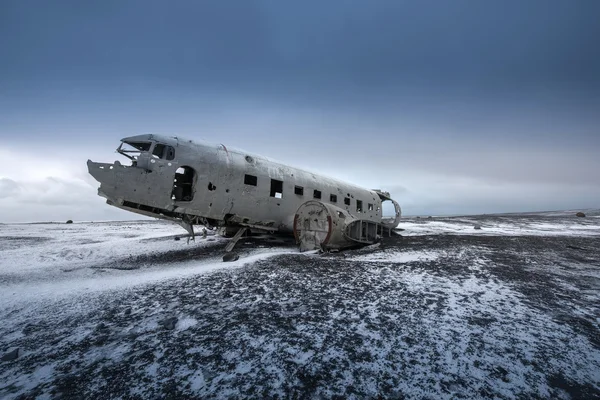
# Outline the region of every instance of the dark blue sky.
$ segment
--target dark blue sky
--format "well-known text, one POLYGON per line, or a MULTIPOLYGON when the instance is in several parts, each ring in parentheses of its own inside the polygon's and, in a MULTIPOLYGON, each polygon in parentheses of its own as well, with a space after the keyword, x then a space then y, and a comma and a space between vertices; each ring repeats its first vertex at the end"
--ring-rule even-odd
MULTIPOLYGON (((63 179, 66 190, 81 182, 82 203, 89 204, 86 189, 94 196, 93 183, 84 175, 87 157, 112 161, 119 138, 145 132, 172 134, 222 142, 372 187, 389 187, 408 213, 466 213, 561 208, 598 207, 600 158, 600 1, 506 1, 464 0, 442 1, 179 1, 1 1, 0 5, 0 150, 17 160, 43 153, 57 166, 52 175, 41 171, 18 172, 6 165, 0 169, 0 201, 13 214, 20 199, 49 178, 63 179)), ((55 208, 47 214, 64 215, 55 208)))

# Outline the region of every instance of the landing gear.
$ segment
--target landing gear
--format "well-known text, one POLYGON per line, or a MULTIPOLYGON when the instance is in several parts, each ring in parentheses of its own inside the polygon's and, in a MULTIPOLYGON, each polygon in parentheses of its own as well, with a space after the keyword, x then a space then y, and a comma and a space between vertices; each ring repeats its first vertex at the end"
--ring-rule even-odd
POLYGON ((178 221, 178 224, 184 228, 189 234, 187 243, 189 244, 190 239, 195 242, 195 234, 194 230, 193 225, 192 223, 182 219, 183 220, 178 221))
POLYGON ((224 262, 235 261, 239 259, 239 255, 231 252, 234 248, 238 242, 247 230, 247 227, 241 227, 236 233, 227 245, 226 244, 225 250, 226 254, 222 257, 224 262))

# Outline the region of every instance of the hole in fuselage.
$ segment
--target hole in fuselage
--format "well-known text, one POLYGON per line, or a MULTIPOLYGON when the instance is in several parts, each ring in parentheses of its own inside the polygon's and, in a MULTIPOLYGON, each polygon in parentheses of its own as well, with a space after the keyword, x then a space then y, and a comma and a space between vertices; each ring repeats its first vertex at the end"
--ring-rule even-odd
POLYGON ((396 210, 394 205, 392 201, 388 200, 383 200, 382 203, 382 217, 395 217, 396 213, 396 210))
POLYGON ((171 198, 175 201, 192 201, 194 194, 193 189, 194 183, 195 173, 194 169, 190 167, 185 166, 177 169, 174 178, 173 189, 171 198))

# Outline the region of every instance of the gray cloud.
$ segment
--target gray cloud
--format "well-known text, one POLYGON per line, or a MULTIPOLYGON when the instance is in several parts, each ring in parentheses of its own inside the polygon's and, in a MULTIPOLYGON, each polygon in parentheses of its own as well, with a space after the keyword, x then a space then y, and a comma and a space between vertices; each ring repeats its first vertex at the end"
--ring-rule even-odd
POLYGON ((95 183, 86 176, 85 159, 112 161, 120 137, 150 132, 200 138, 242 148, 370 187, 391 188, 408 209, 453 213, 509 210, 596 205, 599 169, 600 127, 600 55, 597 51, 599 2, 587 1, 536 0, 526 1, 395 1, 360 2, 186 1, 167 3, 159 1, 106 1, 89 4, 71 1, 25 3, 11 0, 0 3, 0 138, 14 156, 0 166, 1 219, 18 214, 30 217, 47 206, 47 214, 67 217, 68 211, 81 206, 81 215, 96 215, 98 209, 109 209, 95 193, 95 183), (24 179, 14 166, 27 166, 30 176, 24 179))
POLYGON ((309 86, 309 90, 342 90, 346 96, 355 89, 382 92, 401 89, 439 91, 474 91, 480 94, 488 90, 521 90, 523 85, 538 87, 576 85, 583 90, 596 90, 599 83, 600 56, 595 49, 595 41, 600 32, 595 16, 600 10, 597 2, 530 1, 476 2, 459 0, 451 2, 427 1, 415 2, 381 1, 374 3, 345 1, 324 3, 313 1, 292 3, 267 1, 233 2, 178 2, 173 4, 155 1, 103 2, 92 6, 68 2, 48 4, 41 2, 33 8, 22 2, 4 2, 0 32, 6 60, 0 70, 9 79, 46 76, 110 78, 123 77, 160 78, 187 84, 248 89, 252 91, 282 91, 309 86))
POLYGON ((95 187, 76 179, 69 179, 53 177, 47 177, 41 180, 17 182, 6 178, 0 179, 0 222, 54 221, 66 221, 67 219, 80 220, 135 219, 144 218, 105 205, 104 200, 96 195, 95 187), (12 192, 2 190, 9 185, 13 188, 12 192))
POLYGON ((6 178, 0 178, 0 199, 7 198, 8 198, 15 195, 19 192, 20 188, 18 183, 13 180, 6 178))

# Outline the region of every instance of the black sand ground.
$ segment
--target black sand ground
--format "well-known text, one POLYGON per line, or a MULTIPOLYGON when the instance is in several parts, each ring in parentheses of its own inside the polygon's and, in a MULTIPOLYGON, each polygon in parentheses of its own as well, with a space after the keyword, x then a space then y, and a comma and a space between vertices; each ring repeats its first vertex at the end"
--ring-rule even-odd
MULTIPOLYGON (((241 267, 122 290, 4 310, 0 332, 0 350, 22 349, 18 359, 0 362, 0 398, 253 398, 600 398, 600 239, 596 237, 477 236, 473 235, 394 236, 371 248, 326 255, 281 255, 241 267)), ((153 264, 164 264, 164 268, 176 268, 177 262, 214 257, 224 244, 220 243, 206 250, 186 250, 118 260, 98 268, 141 268, 153 264)), ((291 242, 250 238, 243 241, 238 252, 243 256, 259 245, 291 247, 291 242)))

